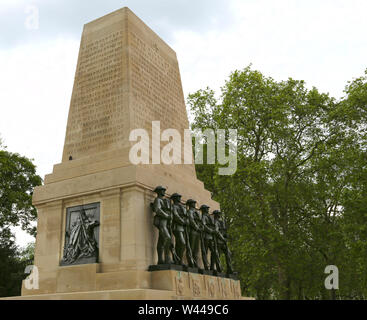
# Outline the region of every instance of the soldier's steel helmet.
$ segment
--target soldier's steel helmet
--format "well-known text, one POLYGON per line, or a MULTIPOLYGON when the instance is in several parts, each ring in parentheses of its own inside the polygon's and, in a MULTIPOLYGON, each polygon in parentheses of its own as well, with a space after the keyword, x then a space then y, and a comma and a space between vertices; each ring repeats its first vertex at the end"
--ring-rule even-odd
POLYGON ((204 204, 202 206, 201 204, 200 210, 207 209, 211 208, 210 207, 204 204))
POLYGON ((181 198, 183 196, 177 193, 173 193, 170 198, 171 199, 177 198, 181 198))
POLYGON ((223 213, 219 210, 214 210, 213 213, 213 215, 220 215, 223 213))
POLYGON ((197 201, 192 199, 188 199, 186 202, 186 205, 190 205, 188 204, 192 203, 196 204, 197 201))
POLYGON ((166 188, 162 186, 157 186, 154 190, 153 192, 157 192, 156 193, 161 190, 167 191, 166 190, 166 188))

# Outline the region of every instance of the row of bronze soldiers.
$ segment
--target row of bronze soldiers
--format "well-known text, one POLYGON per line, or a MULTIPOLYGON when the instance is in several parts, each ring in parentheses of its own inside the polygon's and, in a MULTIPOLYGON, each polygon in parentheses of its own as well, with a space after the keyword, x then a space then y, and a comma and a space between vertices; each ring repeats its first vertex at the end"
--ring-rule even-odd
POLYGON ((154 219, 154 225, 158 228, 159 232, 157 248, 158 256, 158 265, 163 264, 172 264, 186 266, 184 262, 184 257, 186 257, 187 267, 202 269, 199 265, 199 249, 201 249, 203 266, 205 270, 210 270, 219 273, 223 272, 220 260, 221 253, 225 255, 227 267, 227 274, 233 274, 231 258, 231 254, 227 244, 227 232, 225 223, 221 216, 223 214, 218 210, 213 211, 213 218, 209 214, 209 206, 205 205, 200 206, 201 216, 196 209, 196 201, 192 199, 186 200, 186 206, 181 203, 181 195, 177 193, 172 194, 169 199, 165 197, 166 188, 159 186, 153 191, 158 194, 152 205, 152 209, 155 214, 154 219), (210 265, 207 257, 210 252, 210 265))

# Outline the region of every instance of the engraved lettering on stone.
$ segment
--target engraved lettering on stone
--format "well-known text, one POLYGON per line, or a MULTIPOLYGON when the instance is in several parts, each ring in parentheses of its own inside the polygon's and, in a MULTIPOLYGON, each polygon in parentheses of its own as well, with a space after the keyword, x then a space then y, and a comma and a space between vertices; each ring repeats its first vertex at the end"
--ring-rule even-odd
POLYGON ((68 154, 72 155, 82 152, 90 153, 99 150, 104 150, 113 144, 115 144, 126 134, 127 128, 125 119, 126 115, 123 109, 123 97, 122 93, 123 73, 123 38, 122 31, 117 31, 100 39, 90 42, 82 40, 71 105, 66 140, 69 143, 65 146, 68 154))
POLYGON ((176 278, 176 291, 177 295, 178 295, 182 296, 184 293, 184 283, 183 279, 181 275, 178 275, 176 278))

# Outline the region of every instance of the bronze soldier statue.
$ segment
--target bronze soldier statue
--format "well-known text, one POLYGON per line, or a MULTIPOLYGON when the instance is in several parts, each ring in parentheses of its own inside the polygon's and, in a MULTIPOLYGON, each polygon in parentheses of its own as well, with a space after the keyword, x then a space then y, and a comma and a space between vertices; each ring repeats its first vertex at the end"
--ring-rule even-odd
POLYGON ((188 210, 187 213, 189 221, 189 238, 193 261, 194 265, 196 268, 200 268, 198 264, 199 248, 202 228, 200 215, 196 209, 196 201, 192 199, 190 199, 186 201, 186 205, 188 206, 188 210))
POLYGON ((170 253, 172 244, 172 238, 169 230, 169 226, 172 219, 171 214, 170 203, 169 199, 164 199, 166 188, 159 186, 153 191, 157 193, 157 196, 152 206, 153 212, 155 212, 154 221, 154 226, 158 227, 159 233, 158 242, 157 246, 158 260, 158 264, 172 264, 173 262, 170 257, 170 253))
POLYGON ((217 258, 217 254, 215 246, 215 238, 214 240, 215 227, 214 223, 212 219, 209 215, 209 206, 204 204, 200 208, 202 213, 203 233, 203 246, 204 250, 202 250, 203 256, 203 261, 205 270, 209 269, 207 258, 208 251, 210 251, 210 270, 215 271, 215 266, 217 258))
POLYGON ((227 270, 227 274, 233 274, 233 271, 231 257, 231 253, 228 247, 227 242, 227 230, 225 222, 222 218, 222 212, 218 210, 215 210, 214 212, 213 210, 215 228, 216 232, 215 233, 217 247, 218 253, 218 262, 220 257, 220 256, 223 252, 224 253, 226 260, 227 270))
POLYGON ((188 237, 188 229, 189 221, 187 215, 186 209, 181 203, 181 194, 175 193, 170 196, 173 201, 172 209, 173 219, 173 231, 175 238, 175 247, 178 258, 178 264, 184 265, 184 254, 186 248, 186 256, 189 267, 193 267, 192 255, 188 237))

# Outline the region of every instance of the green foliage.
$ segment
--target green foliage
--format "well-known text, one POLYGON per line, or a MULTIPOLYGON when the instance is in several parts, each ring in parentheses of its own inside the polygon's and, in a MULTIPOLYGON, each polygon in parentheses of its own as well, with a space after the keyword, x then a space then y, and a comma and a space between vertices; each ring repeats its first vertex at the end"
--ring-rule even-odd
POLYGON ((19 226, 30 234, 35 235, 36 229, 32 224, 36 219, 37 215, 36 210, 32 205, 32 194, 34 188, 42 183, 41 179, 36 173, 35 167, 30 160, 15 153, 8 152, 0 140, 0 296, 9 296, 20 295, 21 281, 24 277, 24 270, 26 266, 32 264, 33 258, 34 245, 31 244, 22 250, 15 245, 14 236, 11 230, 12 227, 19 226))
POLYGON ((0 297, 19 296, 21 292, 21 285, 22 281, 26 276, 24 272, 27 265, 33 265, 33 257, 29 255, 31 246, 29 244, 29 248, 21 250, 16 246, 13 237, 8 229, 3 229, 0 233, 0 297))
POLYGON ((215 93, 208 88, 189 95, 188 102, 195 118, 191 129, 202 128, 238 129, 238 170, 233 176, 218 176, 218 166, 196 165, 198 176, 213 193, 213 197, 220 202, 230 224, 230 244, 234 254, 235 267, 239 271, 246 294, 255 296, 260 299, 322 299, 335 298, 335 292, 328 292, 324 286, 325 275, 324 270, 327 265, 338 265, 340 274, 340 290, 336 293, 337 297, 358 299, 366 296, 366 229, 366 155, 367 77, 362 77, 350 82, 345 90, 346 95, 340 102, 314 88, 307 89, 304 82, 291 79, 278 82, 248 67, 243 70, 233 72, 223 87, 219 102, 215 98, 215 93))
POLYGON ((40 177, 36 173, 36 168, 30 160, 17 154, 6 151, 1 145, 0 149, 0 229, 15 226, 21 225, 22 229, 35 236, 36 231, 35 227, 32 227, 31 222, 35 221, 37 216, 36 210, 32 205, 32 195, 34 187, 41 185, 42 181, 40 177))
POLYGON ((35 242, 29 242, 25 247, 20 249, 19 256, 19 260, 27 266, 28 265, 33 265, 34 260, 35 246, 35 242))

